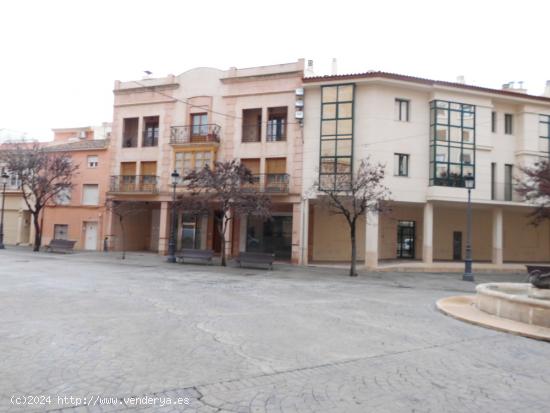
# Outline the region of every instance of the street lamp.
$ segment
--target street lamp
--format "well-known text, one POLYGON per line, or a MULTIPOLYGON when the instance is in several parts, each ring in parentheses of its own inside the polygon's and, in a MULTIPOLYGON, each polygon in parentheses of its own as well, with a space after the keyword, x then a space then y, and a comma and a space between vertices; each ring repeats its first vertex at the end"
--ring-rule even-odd
POLYGON ((172 221, 170 238, 168 247, 169 251, 169 255, 167 261, 171 263, 175 263, 176 261, 175 253, 176 247, 176 233, 177 229, 176 208, 176 187, 179 181, 180 176, 176 169, 171 173, 171 181, 173 189, 172 210, 172 221))
POLYGON ((467 234, 466 249, 465 266, 465 270, 463 276, 463 281, 474 281, 474 277, 472 273, 472 253, 471 242, 472 222, 471 199, 471 191, 474 187, 475 183, 475 178, 471 174, 464 177, 465 186, 468 190, 467 217, 467 234))
POLYGON ((3 170, 1 175, 0 176, 0 182, 2 185, 2 202, 0 216, 0 249, 4 249, 5 247, 3 242, 4 238, 3 226, 4 220, 5 201, 6 187, 9 177, 9 175, 3 170))

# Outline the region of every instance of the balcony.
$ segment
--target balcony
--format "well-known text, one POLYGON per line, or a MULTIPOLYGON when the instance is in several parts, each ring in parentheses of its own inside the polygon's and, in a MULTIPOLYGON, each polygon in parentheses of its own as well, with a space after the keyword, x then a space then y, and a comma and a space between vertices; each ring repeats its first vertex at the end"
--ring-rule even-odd
POLYGON ((121 175, 117 176, 110 176, 110 192, 127 193, 159 193, 158 185, 159 177, 151 175, 121 175))
POLYGON ((183 145, 197 143, 219 143, 220 139, 220 126, 216 124, 206 124, 202 125, 171 126, 170 144, 175 145, 183 145))
POLYGON ((251 183, 247 183, 244 188, 246 191, 253 192, 259 192, 271 194, 288 194, 289 190, 289 175, 285 173, 279 174, 254 174, 251 183))

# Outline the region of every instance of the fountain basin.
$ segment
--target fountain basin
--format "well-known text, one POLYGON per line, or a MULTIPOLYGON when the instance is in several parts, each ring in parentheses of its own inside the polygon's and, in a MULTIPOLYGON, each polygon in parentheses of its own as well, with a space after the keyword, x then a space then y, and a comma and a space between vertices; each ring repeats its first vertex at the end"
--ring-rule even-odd
POLYGON ((528 283, 485 283, 477 286, 474 304, 476 308, 486 313, 499 317, 520 322, 531 325, 550 328, 550 290, 539 289, 528 283))

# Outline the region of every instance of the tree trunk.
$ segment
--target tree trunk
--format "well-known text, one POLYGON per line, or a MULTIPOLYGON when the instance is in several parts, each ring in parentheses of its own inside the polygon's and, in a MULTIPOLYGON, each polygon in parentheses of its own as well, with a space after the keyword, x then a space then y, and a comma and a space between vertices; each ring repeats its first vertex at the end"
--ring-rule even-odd
POLYGON ((42 228, 39 220, 40 210, 33 212, 35 233, 33 248, 33 251, 36 252, 40 251, 42 236, 42 228))
POLYGON ((355 221, 350 225, 351 245, 351 260, 349 276, 357 276, 356 263, 357 258, 356 245, 356 225, 355 221))

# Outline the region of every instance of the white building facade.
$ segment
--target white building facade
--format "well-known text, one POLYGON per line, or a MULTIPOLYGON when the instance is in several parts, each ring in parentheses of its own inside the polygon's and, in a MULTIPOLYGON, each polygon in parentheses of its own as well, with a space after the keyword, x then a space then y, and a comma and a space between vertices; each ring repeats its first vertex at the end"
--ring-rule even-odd
POLYGON ((550 262, 550 225, 544 223, 536 227, 531 225, 528 215, 533 209, 514 191, 521 167, 530 165, 548 155, 550 132, 550 96, 528 96, 524 90, 507 87, 503 90, 491 89, 380 72, 369 72, 363 74, 314 77, 305 78, 303 173, 304 203, 304 238, 302 254, 304 262, 349 261, 351 247, 347 225, 342 217, 329 214, 319 203, 313 187, 316 181, 329 184, 337 174, 348 174, 366 157, 386 165, 386 184, 391 190, 391 212, 361 221, 358 233, 358 258, 365 260, 366 267, 377 267, 381 260, 414 259, 426 262, 463 260, 465 256, 467 191, 464 186, 464 177, 471 174, 475 179, 475 187, 472 191, 473 224, 472 241, 474 261, 501 264, 505 262, 550 262))

